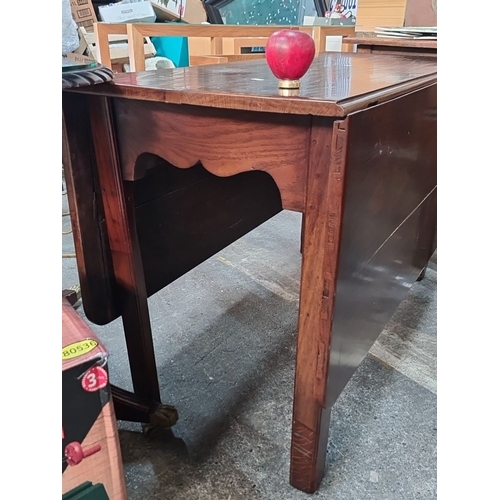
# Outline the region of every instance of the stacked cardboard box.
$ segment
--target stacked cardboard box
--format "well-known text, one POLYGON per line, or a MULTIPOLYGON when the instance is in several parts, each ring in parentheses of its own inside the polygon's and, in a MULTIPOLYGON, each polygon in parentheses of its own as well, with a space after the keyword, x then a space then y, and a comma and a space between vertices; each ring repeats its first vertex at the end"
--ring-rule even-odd
POLYGON ((98 9, 100 21, 114 23, 151 23, 157 20, 161 22, 181 21, 192 24, 199 24, 207 20, 206 12, 201 0, 141 0, 130 3, 117 2, 113 4, 104 5, 100 5, 98 9))
POLYGON ((78 27, 83 27, 88 30, 93 30, 93 24, 97 22, 97 18, 94 7, 91 0, 71 0, 71 8, 73 17, 78 27))
POLYGON ((100 21, 114 23, 135 23, 140 22, 151 23, 157 21, 181 21, 192 24, 199 24, 207 21, 206 11, 201 0, 142 0, 131 3, 109 2, 98 5, 98 16, 91 0, 71 0, 71 6, 73 17, 79 28, 83 27, 88 31, 92 31, 94 23, 100 21))

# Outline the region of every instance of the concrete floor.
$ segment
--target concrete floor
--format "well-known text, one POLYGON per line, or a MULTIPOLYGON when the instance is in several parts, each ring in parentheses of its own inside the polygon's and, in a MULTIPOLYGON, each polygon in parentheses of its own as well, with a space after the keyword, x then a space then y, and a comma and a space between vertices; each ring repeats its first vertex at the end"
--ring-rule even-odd
MULTIPOLYGON (((299 238, 300 232, 300 214, 283 212, 150 298, 150 311, 163 401, 177 406, 181 417, 172 432, 161 431, 150 437, 142 436, 139 425, 119 422, 121 443, 129 500, 164 499, 175 500, 304 499, 311 497, 292 488, 288 482, 292 397, 300 268, 299 238)), ((333 408, 331 421, 326 473, 316 497, 337 500, 403 500, 436 498, 436 421, 436 317, 437 255, 433 255, 425 280, 415 285, 373 347, 333 408)), ((122 327, 119 320, 103 327, 91 325, 110 352, 110 377, 114 384, 131 389, 131 385, 122 327)), ((75 259, 62 259, 63 289, 78 283, 75 259)), ((73 242, 71 234, 62 237, 63 252, 72 252, 73 242)), ((69 230, 69 217, 63 217, 63 230, 69 230)), ((68 209, 63 195, 63 212, 68 209)), ((77 310, 85 318, 81 305, 77 310)))

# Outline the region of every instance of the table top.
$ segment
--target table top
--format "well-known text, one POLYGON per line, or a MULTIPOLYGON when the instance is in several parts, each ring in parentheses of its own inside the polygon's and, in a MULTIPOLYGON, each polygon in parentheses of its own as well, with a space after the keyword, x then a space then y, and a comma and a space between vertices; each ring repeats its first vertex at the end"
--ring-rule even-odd
POLYGON ((342 43, 349 44, 368 45, 372 45, 394 47, 417 48, 437 49, 437 40, 401 38, 390 38, 378 37, 375 35, 369 36, 357 36, 343 38, 342 43))
POLYGON ((208 65, 132 73, 117 74, 112 82, 75 91, 118 97, 179 104, 187 104, 229 109, 294 114, 342 117, 350 113, 424 87, 437 81, 437 67, 435 58, 426 58, 403 55, 384 55, 345 53, 322 53, 315 59, 310 69, 302 79, 298 95, 279 95, 278 80, 272 74, 264 59, 233 63, 208 65))

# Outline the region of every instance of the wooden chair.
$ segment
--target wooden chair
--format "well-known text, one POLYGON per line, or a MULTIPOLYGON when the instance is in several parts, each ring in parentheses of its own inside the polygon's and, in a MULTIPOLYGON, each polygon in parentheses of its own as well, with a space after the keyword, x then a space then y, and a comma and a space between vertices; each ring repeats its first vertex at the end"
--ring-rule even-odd
MULTIPOLYGON (((107 66, 116 71, 123 71, 123 64, 129 63, 129 55, 128 38, 126 34, 117 34, 108 36, 109 58, 107 66)), ((88 31, 83 27, 79 27, 80 40, 85 44, 90 56, 99 61, 98 56, 98 52, 96 42, 96 32, 88 31)), ((156 50, 149 37, 145 37, 143 42, 144 46, 144 58, 154 57, 156 54, 156 50)))
MULTIPOLYGON (((131 71, 145 71, 145 37, 162 36, 188 37, 188 39, 206 39, 203 44, 198 43, 198 53, 191 53, 192 59, 189 64, 204 64, 226 62, 256 58, 261 54, 241 54, 241 47, 246 46, 265 46, 268 37, 283 26, 263 26, 199 25, 159 23, 118 24, 110 23, 94 23, 94 30, 96 41, 96 59, 102 64, 109 67, 111 63, 110 42, 110 37, 114 35, 127 35, 131 71), (206 51, 210 47, 209 53, 200 53, 199 49, 203 46, 206 51), (224 44, 232 53, 224 54, 224 44), (235 39, 235 42, 224 42, 229 39, 235 39), (234 58, 228 56, 239 56, 234 58)), ((326 48, 326 36, 345 36, 354 35, 355 27, 321 26, 290 26, 287 28, 308 32, 314 39, 317 53, 325 52, 326 48)), ((190 44, 190 48, 195 46, 190 44)))

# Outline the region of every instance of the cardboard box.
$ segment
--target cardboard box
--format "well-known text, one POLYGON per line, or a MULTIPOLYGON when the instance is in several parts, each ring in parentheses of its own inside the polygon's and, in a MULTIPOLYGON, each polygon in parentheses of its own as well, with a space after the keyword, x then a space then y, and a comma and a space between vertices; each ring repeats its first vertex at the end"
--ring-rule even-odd
POLYGON ((69 61, 81 64, 87 64, 94 63, 96 62, 94 58, 82 54, 70 53, 64 56, 63 55, 63 60, 65 59, 69 61))
POLYGON ((410 27, 427 27, 437 26, 437 0, 407 0, 404 25, 410 27))
POLYGON ((207 21, 207 17, 206 12, 201 0, 151 0, 151 3, 156 14, 158 20, 165 21, 183 21, 190 24, 200 24, 207 21))
POLYGON ((127 496, 116 421, 112 403, 107 364, 108 354, 103 345, 65 298, 63 298, 62 309, 62 486, 63 498, 83 498, 81 491, 87 492, 89 498, 99 498, 111 500, 126 500, 127 496))
POLYGON ((357 12, 356 29, 357 32, 373 32, 375 28, 380 26, 401 27, 404 25, 404 20, 407 0, 364 0, 359 3, 357 12))
POLYGON ((73 17, 78 27, 82 26, 89 30, 93 30, 93 24, 97 21, 97 17, 91 0, 71 0, 71 9, 73 17))
POLYGON ((156 15, 149 1, 137 1, 139 2, 127 3, 119 3, 108 5, 99 6, 99 16, 101 21, 111 23, 154 23, 156 20, 156 15))

